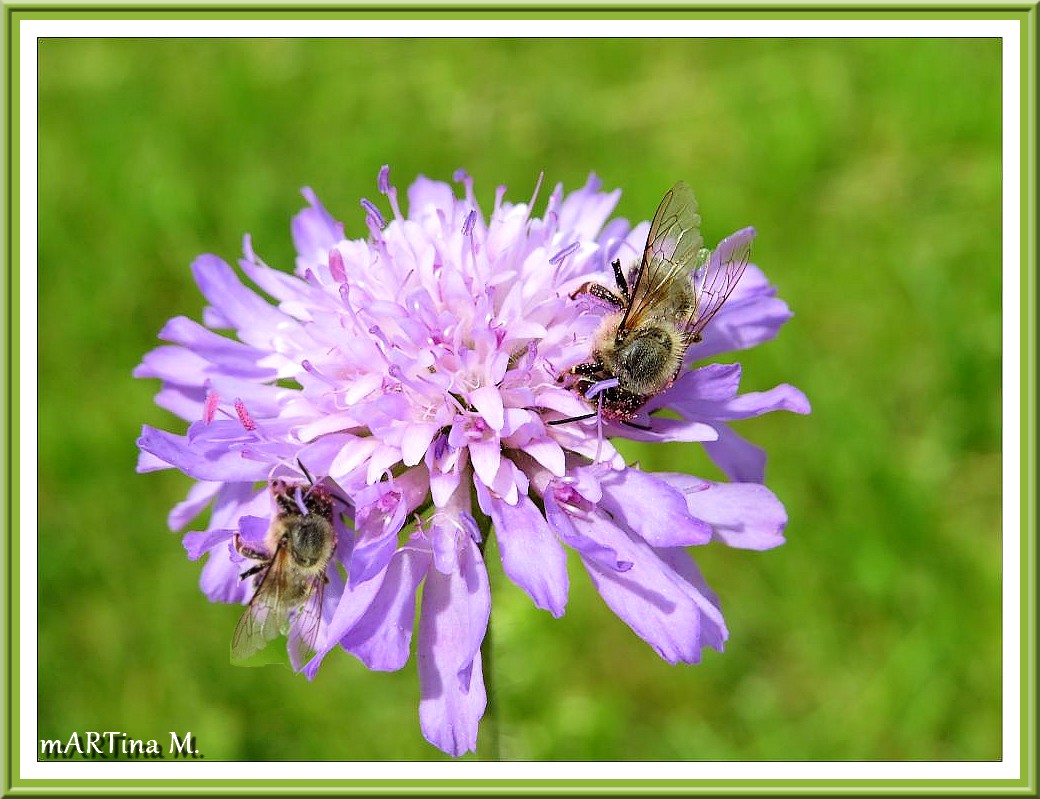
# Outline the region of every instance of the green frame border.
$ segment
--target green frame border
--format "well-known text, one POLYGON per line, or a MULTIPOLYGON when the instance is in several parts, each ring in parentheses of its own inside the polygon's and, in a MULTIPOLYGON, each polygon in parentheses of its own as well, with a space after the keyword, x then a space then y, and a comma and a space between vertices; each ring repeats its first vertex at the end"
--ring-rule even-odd
POLYGON ((629 0, 490 2, 373 2, 287 5, 283 0, 255 1, 248 4, 185 3, 80 4, 35 2, 0 3, 3 29, 4 147, 5 190, 2 201, 5 246, 2 291, 3 413, 4 458, 2 462, 4 540, 3 563, 4 657, 2 661, 5 704, 2 795, 138 794, 175 795, 210 792, 230 795, 367 794, 574 794, 578 795, 691 794, 818 794, 1037 795, 1036 771, 1036 369, 1037 60, 1038 2, 822 2, 666 2, 638 5, 629 0), (24 20, 149 19, 380 19, 405 15, 410 19, 585 18, 729 19, 753 13, 757 19, 873 19, 956 20, 975 19, 1017 21, 1021 34, 1020 66, 1021 202, 1020 261, 1021 288, 1020 420, 1022 445, 1020 482, 1021 612, 1021 773, 1017 780, 721 780, 583 780, 579 779, 311 780, 143 779, 125 780, 27 780, 18 775, 19 673, 15 656, 19 639, 18 550, 19 480, 16 460, 19 450, 17 379, 19 373, 18 280, 19 109, 18 61, 20 24, 24 20))

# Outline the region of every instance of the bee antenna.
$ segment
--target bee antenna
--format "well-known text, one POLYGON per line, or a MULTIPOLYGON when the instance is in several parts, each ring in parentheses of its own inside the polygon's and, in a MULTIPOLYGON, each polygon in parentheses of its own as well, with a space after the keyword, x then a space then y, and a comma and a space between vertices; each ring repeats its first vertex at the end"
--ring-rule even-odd
POLYGON ((587 414, 555 420, 549 421, 545 424, 554 426, 577 421, 581 421, 592 418, 598 415, 597 412, 593 412, 587 414))
POLYGON ((297 463, 299 467, 307 479, 311 486, 315 485, 314 481, 310 473, 299 458, 297 458, 297 463))

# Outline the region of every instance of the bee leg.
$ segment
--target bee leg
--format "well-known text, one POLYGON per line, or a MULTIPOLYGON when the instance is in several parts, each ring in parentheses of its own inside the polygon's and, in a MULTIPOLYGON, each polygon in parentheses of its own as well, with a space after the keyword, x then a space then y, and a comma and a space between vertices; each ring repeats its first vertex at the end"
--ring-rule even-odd
POLYGON ((622 297, 626 300, 631 300, 629 293, 627 281, 622 270, 620 259, 615 259, 611 264, 614 274, 616 283, 621 293, 622 297))
POLYGON ((627 301, 622 297, 620 297, 601 284, 589 281, 582 285, 570 295, 572 299, 576 299, 580 295, 590 295, 596 299, 609 305, 617 310, 622 311, 627 307, 627 301))
POLYGON ((233 537, 233 545, 237 553, 250 560, 266 561, 270 560, 269 555, 242 543, 240 535, 236 532, 233 537))
POLYGON ((240 580, 243 580, 259 572, 270 565, 267 562, 257 564, 240 574, 240 580))
POLYGON ((294 516, 302 515, 293 493, 287 489, 287 493, 279 493, 275 495, 276 502, 281 515, 294 516))
MULTIPOLYGON (((603 365, 598 359, 578 364, 559 376, 557 382, 571 381, 570 388, 583 395, 597 382, 607 378, 603 365)), ((558 425, 597 417, 599 410, 586 414, 547 422, 548 425, 558 425)))
POLYGON ((609 376, 605 373, 602 363, 598 360, 593 360, 578 364, 558 376, 557 383, 564 383, 570 380, 575 383, 582 383, 586 384, 582 392, 590 387, 595 380, 604 379, 609 376))

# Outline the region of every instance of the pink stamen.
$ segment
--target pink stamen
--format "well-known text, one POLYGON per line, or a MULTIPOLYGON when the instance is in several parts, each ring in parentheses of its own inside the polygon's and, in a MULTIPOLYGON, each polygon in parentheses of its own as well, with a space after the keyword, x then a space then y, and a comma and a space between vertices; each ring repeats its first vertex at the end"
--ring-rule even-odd
POLYGON ((346 279, 345 266, 342 256, 338 250, 334 249, 329 251, 328 260, 328 265, 332 278, 338 282, 343 283, 346 279))
POLYGON ((202 419, 205 424, 210 424, 214 419, 219 401, 219 395, 213 391, 208 392, 205 400, 202 419))
POLYGON ((245 405, 241 399, 236 399, 234 405, 236 412, 241 423, 246 430, 251 432, 256 430, 257 426, 245 406, 245 405))

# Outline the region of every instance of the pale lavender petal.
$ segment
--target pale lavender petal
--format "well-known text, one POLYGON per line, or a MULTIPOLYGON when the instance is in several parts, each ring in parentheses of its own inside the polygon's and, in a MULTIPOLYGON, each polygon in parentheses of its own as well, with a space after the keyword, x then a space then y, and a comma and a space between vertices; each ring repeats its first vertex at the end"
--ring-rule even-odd
POLYGON ((686 500, 681 493, 655 476, 634 468, 628 468, 610 474, 601 481, 603 494, 600 505, 610 512, 614 518, 641 536, 654 547, 668 547, 706 544, 712 537, 712 528, 707 523, 691 516, 686 500))
POLYGON ((206 552, 219 544, 230 540, 235 531, 227 529, 217 529, 203 532, 190 532, 183 535, 182 543, 190 560, 197 560, 206 552))
POLYGON ((349 584, 354 586, 372 579, 377 575, 385 571, 392 558, 397 545, 397 530, 389 527, 376 536, 357 540, 353 549, 350 562, 349 584))
POLYGON ((765 392, 753 392, 739 395, 722 404, 713 417, 724 420, 742 419, 782 410, 800 414, 808 414, 811 410, 808 400, 802 391, 788 384, 781 384, 765 392))
POLYGON ((520 448, 551 472, 554 476, 561 477, 566 474, 566 458, 564 450, 557 442, 550 438, 532 439, 520 448))
POLYGON ((612 524, 603 521, 599 526, 600 535, 607 544, 633 564, 630 570, 621 573, 604 567, 598 562, 583 556, 582 561, 604 601, 634 632, 646 641, 662 658, 671 663, 683 662, 692 663, 699 662, 701 649, 701 611, 690 595, 688 584, 646 544, 634 539, 612 524))
POLYGON ((676 395, 668 404, 675 410, 687 418, 714 421, 729 421, 749 418, 776 411, 785 411, 808 415, 811 409, 808 401, 803 392, 796 388, 787 384, 782 384, 764 392, 754 392, 742 394, 718 401, 702 399, 693 395, 676 395))
POLYGON ((476 542, 471 536, 465 536, 459 552, 459 571, 463 579, 466 596, 465 600, 468 605, 468 617, 472 620, 467 635, 461 639, 463 646, 460 650, 460 673, 467 668, 467 663, 477 656, 486 631, 490 612, 490 588, 485 564, 476 542))
POLYGON ((319 264, 327 257, 326 252, 343 239, 343 225, 336 221, 320 202, 310 188, 304 188, 301 192, 311 206, 296 214, 292 221, 292 237, 295 248, 300 257, 298 261, 301 266, 319 264))
POLYGON ((210 550, 200 575, 200 587, 204 594, 213 602, 234 603, 244 603, 252 592, 251 584, 240 579, 241 564, 232 561, 229 547, 224 544, 219 544, 210 550))
POLYGON ((402 440, 401 449, 402 459, 405 466, 410 467, 422 462, 429 446, 440 429, 440 425, 429 423, 409 425, 404 434, 402 440))
POLYGON ((678 406, 685 402, 700 401, 710 401, 723 402, 735 396, 738 390, 741 377, 741 365, 735 364, 711 364, 684 372, 668 390, 651 399, 646 406, 648 410, 668 406, 678 406))
POLYGON ((265 488, 255 489, 251 483, 227 483, 222 486, 217 495, 210 520, 210 526, 214 528, 240 528, 242 516, 255 516, 261 518, 269 516, 271 509, 270 492, 265 488))
POLYGON ((520 497, 518 503, 512 506, 492 496, 487 499, 504 570, 508 577, 529 595, 537 607, 548 611, 557 618, 563 615, 567 599, 569 583, 566 565, 566 553, 557 540, 541 512, 527 495, 520 497))
POLYGON ((686 474, 661 473, 656 475, 683 494, 691 514, 711 525, 716 537, 729 546, 746 549, 759 550, 769 549, 784 543, 783 532, 787 522, 787 515, 783 505, 769 489, 758 483, 719 483, 706 481, 686 474))
POLYGON ((714 426, 718 432, 718 441, 703 443, 706 452, 731 481, 763 483, 766 458, 764 450, 752 444, 734 432, 725 423, 718 423, 714 426))
POLYGON ((458 572, 446 576, 433 569, 428 574, 424 587, 418 637, 417 656, 420 685, 420 723, 424 738, 455 757, 476 748, 478 723, 487 705, 481 670, 479 647, 485 633, 490 609, 490 596, 484 564, 473 544, 466 549, 458 572))
POLYGON ((449 472, 431 472, 430 479, 431 498, 436 508, 445 506, 457 489, 461 481, 461 472, 459 468, 449 472))
POLYGON ((684 442, 710 442, 718 439, 718 432, 713 426, 699 420, 680 420, 655 416, 643 421, 652 429, 646 430, 631 427, 615 428, 622 430, 625 437, 632 440, 664 443, 673 441, 684 442))
POLYGON ((238 263, 244 274, 254 283, 269 295, 281 301, 280 310, 297 318, 311 321, 313 317, 311 310, 316 308, 335 307, 335 300, 331 300, 327 294, 316 292, 310 284, 300 278, 262 264, 241 258, 238 263))
POLYGON ((570 515, 560 507, 554 496, 552 491, 547 491, 544 497, 546 519, 553 531, 563 542, 580 553, 583 557, 596 562, 611 570, 625 571, 631 568, 631 562, 623 559, 615 549, 602 543, 595 538, 599 533, 597 521, 591 521, 570 515))
POLYGON ((567 195, 559 208, 559 222, 561 230, 567 231, 576 237, 588 240, 594 238, 600 231, 607 218, 616 206, 622 192, 617 189, 608 193, 600 193, 601 182, 594 174, 590 174, 584 187, 567 195))
POLYGON ((159 333, 159 338, 182 345, 220 368, 224 374, 258 381, 270 380, 277 376, 276 370, 258 365, 267 353, 253 347, 217 334, 185 317, 175 317, 168 322, 159 333))
POLYGON ((192 270, 203 296, 239 331, 266 329, 271 337, 284 327, 288 318, 254 292, 244 286, 229 265, 215 255, 203 255, 198 257, 192 265, 192 270))
POLYGON ((344 586, 342 595, 328 623, 324 642, 310 662, 304 667, 303 671, 309 679, 313 679, 325 655, 339 644, 340 640, 354 627, 365 614, 377 595, 387 572, 383 570, 373 579, 357 584, 348 583, 344 586))
POLYGON ((168 517, 168 525, 171 530, 178 531, 198 515, 213 499, 222 484, 218 482, 197 482, 189 491, 186 499, 174 506, 168 517))
POLYGON ((446 523, 434 523, 429 530, 429 537, 433 553, 433 564, 437 571, 442 574, 449 575, 456 571, 458 567, 457 537, 459 532, 453 520, 446 523))
POLYGON ((136 466, 137 473, 145 473, 172 468, 172 465, 166 461, 159 458, 146 451, 141 451, 138 455, 136 466))
POLYGON ((683 548, 655 549, 656 554, 682 578, 689 583, 688 594, 694 601, 700 613, 701 633, 701 640, 704 645, 709 646, 721 652, 728 637, 728 632, 717 595, 708 587, 689 552, 683 548))
POLYGON ((133 371, 133 376, 141 378, 155 378, 180 384, 201 385, 207 374, 214 370, 211 363, 201 356, 184 347, 176 345, 168 345, 155 348, 144 356, 141 363, 133 371))
POLYGON ((724 264, 730 262, 737 264, 742 261, 749 251, 750 245, 756 234, 755 227, 745 227, 722 239, 712 252, 707 265, 707 271, 717 270, 724 264))
POLYGON ((196 449, 190 446, 185 437, 175 435, 144 425, 137 443, 140 449, 177 468, 196 479, 211 481, 244 482, 266 480, 271 466, 264 462, 245 459, 240 451, 230 450, 218 445, 196 449))
POLYGON ((496 438, 489 440, 481 440, 471 441, 468 447, 474 470, 482 482, 488 486, 493 486, 501 464, 501 446, 496 438))
POLYGON ((407 191, 409 211, 409 216, 414 218, 420 215, 434 213, 440 211, 446 214, 449 218, 454 214, 455 200, 452 188, 449 184, 432 180, 424 176, 420 175, 407 191))
POLYGON ((352 437, 343 443, 338 454, 334 458, 329 468, 329 476, 338 482, 347 476, 367 460, 379 446, 379 441, 372 438, 364 438, 352 437))
POLYGON ((502 429, 504 422, 504 409, 501 394, 495 386, 483 386, 469 392, 469 399, 473 406, 491 429, 497 432, 502 429))
POLYGON ((167 382, 164 386, 155 396, 154 401, 160 407, 189 422, 194 422, 202 417, 206 393, 205 389, 201 387, 192 387, 181 385, 177 385, 167 382))
POLYGON ((302 446, 297 455, 298 461, 313 475, 329 475, 334 461, 341 449, 352 437, 346 434, 328 434, 302 446))
POLYGON ((267 533, 270 528, 270 519, 246 514, 240 517, 237 530, 241 542, 257 549, 264 547, 267 533))
POLYGON ((755 266, 749 265, 735 291, 704 330, 702 342, 690 348, 689 357, 695 360, 707 359, 724 352, 746 349, 772 339, 792 316, 787 304, 775 296, 776 290, 755 266))
POLYGON ((388 568, 379 590, 365 614, 342 638, 341 645, 357 657, 370 669, 381 671, 393 671, 402 668, 408 659, 415 613, 416 589, 430 567, 430 553, 407 546, 396 553, 388 568))

